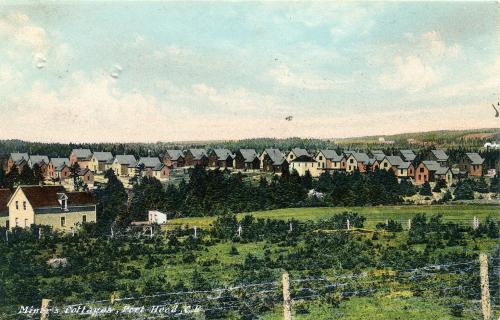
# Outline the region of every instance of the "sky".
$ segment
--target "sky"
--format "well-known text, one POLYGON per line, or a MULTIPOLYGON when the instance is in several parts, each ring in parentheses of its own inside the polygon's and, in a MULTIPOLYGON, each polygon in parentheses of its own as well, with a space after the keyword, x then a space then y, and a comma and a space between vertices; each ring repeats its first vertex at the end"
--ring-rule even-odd
POLYGON ((8 1, 0 0, 0 139, 19 139, 50 142, 130 142, 218 140, 264 137, 296 137, 335 138, 447 129, 498 128, 499 124, 491 104, 500 100, 500 6, 498 2, 166 2, 8 1))

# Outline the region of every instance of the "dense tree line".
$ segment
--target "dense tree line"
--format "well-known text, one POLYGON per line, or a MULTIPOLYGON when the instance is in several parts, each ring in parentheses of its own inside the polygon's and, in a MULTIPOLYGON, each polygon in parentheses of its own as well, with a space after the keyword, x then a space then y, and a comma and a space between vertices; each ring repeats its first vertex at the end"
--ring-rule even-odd
MULTIPOLYGON (((133 187, 129 204, 129 220, 138 220, 145 219, 147 210, 154 209, 174 213, 178 215, 191 216, 216 215, 228 212, 245 212, 292 207, 319 206, 354 206, 395 204, 402 203, 402 196, 415 194, 415 188, 408 181, 399 182, 392 172, 381 170, 364 174, 324 173, 316 181, 308 174, 300 177, 296 171, 290 173, 286 171, 279 175, 275 175, 269 181, 263 176, 257 181, 250 180, 241 173, 231 174, 227 171, 217 170, 206 170, 200 167, 196 167, 189 173, 189 182, 181 181, 179 185, 169 184, 165 189, 156 178, 145 177, 138 180, 133 187), (312 188, 319 192, 312 196, 307 195, 312 188)), ((112 206, 106 205, 104 200, 113 197, 113 190, 120 190, 120 194, 124 195, 123 185, 116 179, 112 177, 106 187, 97 194, 101 204, 99 208, 112 206)), ((123 204, 126 200, 124 196, 117 203, 123 204)), ((115 212, 124 213, 123 206, 115 212)), ((107 174, 113 176, 112 171, 107 174)))

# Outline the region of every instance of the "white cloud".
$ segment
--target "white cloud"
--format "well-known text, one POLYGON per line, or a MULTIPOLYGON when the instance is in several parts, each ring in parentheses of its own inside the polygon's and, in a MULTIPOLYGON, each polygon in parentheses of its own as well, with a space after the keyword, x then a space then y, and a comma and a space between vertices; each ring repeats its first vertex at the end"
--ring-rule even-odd
POLYGON ((431 86, 439 82, 441 77, 435 69, 418 57, 414 56, 410 56, 404 57, 398 56, 393 60, 394 69, 381 75, 378 80, 382 87, 386 89, 404 89, 410 92, 416 92, 431 86))
POLYGON ((289 67, 285 65, 281 65, 277 67, 272 69, 268 73, 276 82, 283 86, 311 90, 332 90, 337 88, 341 85, 351 82, 346 80, 333 80, 319 77, 313 74, 309 73, 298 74, 291 71, 289 67))
MULTIPOLYGON (((397 46, 389 46, 383 53, 385 59, 389 56, 393 55, 392 63, 377 79, 382 88, 392 90, 404 90, 411 93, 419 92, 425 89, 431 88, 441 82, 445 77, 447 73, 446 66, 450 60, 460 57, 462 53, 462 49, 458 44, 447 45, 442 39, 439 33, 435 31, 431 31, 422 34, 417 37, 410 33, 405 34, 408 43, 397 46)), ((379 57, 378 62, 382 61, 379 57)))

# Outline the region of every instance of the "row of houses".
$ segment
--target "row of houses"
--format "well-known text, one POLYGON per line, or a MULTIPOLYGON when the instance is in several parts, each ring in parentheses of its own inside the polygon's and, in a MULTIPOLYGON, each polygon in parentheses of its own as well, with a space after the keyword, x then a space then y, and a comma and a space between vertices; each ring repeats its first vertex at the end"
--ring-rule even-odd
POLYGON ((13 192, 9 189, 0 189, 0 226, 9 229, 17 227, 27 228, 34 224, 50 226, 55 230, 59 230, 68 231, 77 229, 83 223, 96 221, 96 200, 92 193, 88 192, 68 192, 61 186, 40 186, 20 186, 13 192))
POLYGON ((294 148, 287 153, 275 148, 268 148, 259 153, 254 149, 240 149, 233 153, 229 149, 219 148, 207 150, 194 148, 186 150, 166 150, 164 154, 159 157, 142 157, 138 159, 132 155, 118 155, 114 156, 109 152, 92 152, 88 149, 74 149, 68 158, 52 158, 24 153, 12 153, 7 164, 7 172, 15 166, 21 171, 24 165, 32 166, 36 163, 47 178, 65 180, 71 176, 70 167, 77 162, 80 168, 79 173, 85 182, 93 182, 93 174, 102 174, 111 168, 117 176, 130 177, 140 174, 154 177, 163 180, 168 178, 172 169, 197 166, 213 168, 224 168, 240 170, 252 170, 266 172, 281 172, 285 170, 295 170, 302 176, 309 170, 312 176, 317 177, 326 171, 365 172, 379 169, 386 170, 392 170, 397 177, 410 179, 417 184, 422 184, 427 181, 432 182, 441 179, 451 182, 454 176, 465 175, 476 177, 482 175, 484 159, 477 153, 468 153, 457 163, 450 167, 448 154, 443 150, 432 150, 425 160, 420 160, 412 150, 400 150, 397 155, 387 155, 381 150, 372 150, 367 153, 348 150, 338 154, 335 150, 326 149, 311 152, 301 148, 294 148))

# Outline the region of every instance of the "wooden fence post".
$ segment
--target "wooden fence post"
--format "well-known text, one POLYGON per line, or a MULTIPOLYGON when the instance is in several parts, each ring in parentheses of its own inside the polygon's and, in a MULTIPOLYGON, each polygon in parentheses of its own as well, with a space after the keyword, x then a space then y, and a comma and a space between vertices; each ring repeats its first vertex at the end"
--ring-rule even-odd
POLYGON ((284 320, 292 320, 291 306, 290 289, 289 276, 288 272, 284 272, 282 276, 283 296, 283 304, 284 316, 284 320))
POLYGON ((351 220, 347 219, 347 230, 350 230, 350 221, 351 220))
POLYGON ((480 269, 480 276, 481 296, 481 300, 483 319, 486 320, 490 320, 491 311, 490 300, 489 284, 488 271, 488 259, 486 254, 482 253, 479 255, 480 269))
POLYGON ((46 298, 42 299, 40 314, 40 320, 47 320, 49 317, 49 304, 51 300, 49 299, 44 299, 46 298))
POLYGON ((411 230, 411 219, 408 219, 408 230, 411 230))

